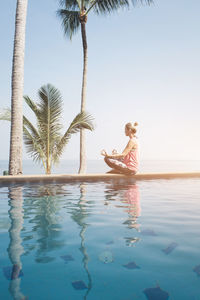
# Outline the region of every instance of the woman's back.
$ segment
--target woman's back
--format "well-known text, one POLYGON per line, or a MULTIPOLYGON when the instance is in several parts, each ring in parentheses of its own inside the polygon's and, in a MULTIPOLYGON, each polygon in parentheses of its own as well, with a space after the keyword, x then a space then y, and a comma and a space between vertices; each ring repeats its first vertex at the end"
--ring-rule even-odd
POLYGON ((129 168, 132 170, 134 170, 138 171, 139 163, 139 146, 138 141, 136 137, 134 137, 130 140, 133 142, 133 147, 129 152, 124 158, 123 161, 127 166, 129 168))

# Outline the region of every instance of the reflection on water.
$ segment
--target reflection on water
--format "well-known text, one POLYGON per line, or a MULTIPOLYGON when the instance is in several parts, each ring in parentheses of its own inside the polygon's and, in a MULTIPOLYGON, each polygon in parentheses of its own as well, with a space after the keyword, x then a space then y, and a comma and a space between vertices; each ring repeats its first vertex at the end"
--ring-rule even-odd
POLYGON ((125 205, 121 206, 127 209, 124 210, 128 213, 129 218, 128 219, 124 224, 127 224, 129 228, 135 228, 137 231, 139 228, 139 224, 137 223, 137 219, 140 215, 141 213, 140 200, 139 189, 138 185, 135 184, 135 185, 128 186, 128 188, 125 192, 123 197, 121 201, 125 205))
MULTIPOLYGON (((56 259, 55 254, 50 254, 54 251, 57 250, 65 245, 66 241, 60 238, 62 228, 60 222, 59 213, 62 208, 59 195, 63 196, 66 192, 61 186, 50 185, 46 186, 38 186, 33 189, 24 189, 24 201, 23 200, 22 191, 22 187, 14 187, 10 188, 9 197, 10 199, 9 204, 10 208, 9 213, 11 224, 9 231, 10 242, 8 249, 9 257, 12 264, 11 279, 9 289, 13 299, 20 300, 25 299, 25 297, 20 290, 20 285, 22 273, 22 264, 20 258, 22 254, 28 255, 32 251, 36 249, 35 256, 35 261, 38 263, 48 263, 56 259), (31 224, 31 231, 26 229, 23 236, 24 248, 22 246, 22 241, 20 234, 23 227, 23 219, 24 217, 29 219, 29 223, 31 224), (35 241, 34 245, 30 246, 31 239, 35 241), (24 210, 23 207, 23 202, 24 202, 24 210)), ((88 267, 89 256, 88 256, 85 244, 85 235, 88 224, 86 222, 88 214, 87 210, 86 185, 82 184, 80 186, 80 197, 74 208, 70 210, 71 217, 80 227, 80 250, 83 256, 82 262, 88 278, 87 289, 83 299, 86 299, 92 287, 92 279, 88 267)))
POLYGON ((9 229, 9 235, 10 241, 7 249, 9 258, 13 268, 9 270, 9 266, 6 270, 7 276, 10 281, 9 288, 10 293, 14 299, 19 300, 26 299, 20 288, 21 278, 22 274, 22 269, 21 256, 24 251, 20 234, 23 227, 23 207, 22 209, 23 204, 22 189, 21 187, 11 187, 9 190, 9 204, 10 208, 8 212, 10 217, 11 225, 9 229))
POLYGON ((199 258, 199 221, 200 207, 199 200, 200 188, 199 179, 189 180, 138 182, 138 185, 128 181, 114 181, 99 183, 53 185, 55 184, 41 186, 37 185, 4 188, 0 192, 1 207, 0 215, 9 230, 1 231, 0 256, 0 300, 8 299, 21 300, 27 298, 41 300, 46 299, 50 300, 67 298, 72 299, 113 299, 117 300, 134 299, 142 299, 146 297, 145 291, 158 292, 155 282, 159 282, 160 289, 167 292, 171 298, 184 300, 197 299, 200 291, 198 273, 200 263, 199 258), (140 200, 142 204, 142 218, 141 213, 140 200))
POLYGON ((124 224, 127 224, 129 228, 135 228, 137 231, 139 228, 139 224, 137 223, 137 219, 140 215, 141 213, 140 200, 139 189, 138 185, 134 184, 126 186, 120 186, 116 184, 111 184, 113 185, 109 185, 105 191, 105 205, 109 205, 110 201, 116 201, 117 203, 114 207, 121 207, 126 209, 124 211, 128 213, 128 217, 127 221, 124 222, 124 224), (120 202, 121 202, 121 204, 117 204, 120 202))
POLYGON ((32 225, 31 232, 25 237, 25 241, 29 241, 34 238, 36 243, 34 247, 28 249, 29 252, 35 248, 37 248, 35 261, 38 263, 47 263, 52 261, 56 259, 55 255, 51 253, 65 245, 65 240, 61 239, 61 227, 60 220, 58 216, 61 206, 59 196, 62 192, 62 186, 57 186, 47 185, 45 186, 40 186, 34 189, 34 195, 31 190, 30 196, 29 194, 29 190, 25 190, 24 194, 25 202, 24 206, 25 214, 29 217, 29 221, 32 225), (32 212, 30 215, 30 211, 32 212))
POLYGON ((81 243, 80 250, 83 256, 83 261, 82 259, 84 269, 85 269, 88 279, 88 283, 87 290, 84 296, 84 299, 87 299, 87 297, 92 287, 92 278, 88 268, 88 264, 89 258, 88 254, 86 250, 85 241, 85 235, 88 225, 86 222, 86 218, 90 215, 87 211, 87 204, 86 189, 86 185, 81 183, 80 188, 80 198, 77 204, 77 206, 72 212, 72 218, 80 227, 80 235, 79 233, 81 243))
MULTIPOLYGON (((73 198, 73 193, 66 190, 66 186, 56 185, 34 186, 30 188, 14 187, 10 187, 9 198, 9 216, 11 221, 11 225, 9 231, 10 242, 8 248, 9 257, 12 264, 11 279, 9 289, 10 293, 14 299, 19 300, 26 299, 20 288, 20 284, 23 279, 23 275, 21 259, 22 254, 28 256, 33 250, 35 262, 40 264, 49 263, 53 261, 57 258, 55 254, 57 251, 66 245, 66 238, 64 238, 61 214, 63 207, 68 208, 67 212, 71 214, 71 218, 79 227, 80 246, 79 249, 82 255, 82 266, 87 276, 87 282, 85 283, 80 281, 72 282, 73 287, 82 284, 86 290, 83 299, 87 299, 92 287, 92 277, 88 267, 89 257, 85 240, 88 226, 88 218, 90 215, 90 211, 94 208, 95 202, 91 201, 89 203, 87 196, 87 184, 80 184, 79 189, 79 194, 75 201, 73 198), (70 196, 73 200, 73 206, 68 201, 70 196), (23 237, 20 236, 22 228, 23 230, 23 237), (27 219, 24 225, 24 219, 27 219), (65 197, 67 195, 67 202, 65 197)), ((123 224, 129 228, 139 230, 139 225, 137 219, 141 212, 140 206, 139 187, 135 184, 130 184, 127 186, 111 183, 104 191, 105 206, 114 201, 116 207, 122 208, 127 214, 128 218, 123 224)), ((130 236, 125 238, 127 246, 131 246, 140 239, 130 236)))
MULTIPOLYGON (((139 186, 136 184, 129 184, 128 186, 116 184, 108 185, 105 191, 105 205, 109 205, 110 201, 116 201, 117 203, 115 207, 124 208, 124 211, 128 213, 128 218, 123 224, 127 225, 127 227, 131 229, 135 229, 139 231, 140 224, 137 223, 137 219, 141 214, 140 197, 139 190, 139 186), (122 204, 118 204, 120 202, 122 204)), ((135 244, 135 243, 139 241, 139 238, 135 237, 125 237, 126 243, 127 246, 131 246, 135 244)))

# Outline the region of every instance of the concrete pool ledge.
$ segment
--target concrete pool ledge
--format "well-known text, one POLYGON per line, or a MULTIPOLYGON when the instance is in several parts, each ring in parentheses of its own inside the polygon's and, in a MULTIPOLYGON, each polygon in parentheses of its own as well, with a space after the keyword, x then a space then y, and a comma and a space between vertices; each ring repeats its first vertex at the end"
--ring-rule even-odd
POLYGON ((135 175, 128 176, 121 174, 66 174, 62 174, 40 175, 25 175, 9 176, 11 175, 4 176, 0 176, 0 185, 3 185, 19 183, 41 183, 46 182, 50 183, 69 182, 80 182, 91 181, 96 182, 101 181, 120 180, 122 179, 124 181, 129 180, 133 181, 142 180, 168 179, 185 178, 200 178, 200 172, 188 172, 184 173, 139 173, 135 175))

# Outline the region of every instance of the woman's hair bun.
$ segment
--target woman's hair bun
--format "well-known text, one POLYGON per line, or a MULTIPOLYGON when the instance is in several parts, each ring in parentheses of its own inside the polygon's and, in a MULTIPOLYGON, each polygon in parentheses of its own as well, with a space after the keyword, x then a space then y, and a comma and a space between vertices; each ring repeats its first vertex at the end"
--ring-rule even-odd
POLYGON ((136 122, 135 121, 134 126, 138 126, 138 123, 136 122))

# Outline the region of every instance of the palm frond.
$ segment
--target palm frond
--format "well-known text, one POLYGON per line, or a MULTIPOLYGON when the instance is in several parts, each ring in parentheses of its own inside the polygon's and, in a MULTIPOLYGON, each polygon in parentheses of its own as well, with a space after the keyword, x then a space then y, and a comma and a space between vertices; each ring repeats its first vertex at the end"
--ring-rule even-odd
POLYGON ((81 4, 79 0, 60 0, 59 3, 60 1, 60 6, 63 7, 68 10, 80 10, 81 4))
POLYGON ((60 131, 62 127, 60 120, 61 119, 62 105, 62 98, 60 93, 58 89, 56 89, 53 85, 49 84, 45 85, 47 86, 42 86, 38 92, 40 102, 38 103, 38 107, 40 111, 40 116, 37 121, 38 121, 38 131, 41 138, 44 142, 44 143, 48 144, 50 148, 54 146, 54 140, 61 136, 60 131))
POLYGON ((149 5, 153 3, 153 0, 131 0, 133 4, 134 5, 138 4, 138 2, 142 4, 148 4, 149 5))
MULTIPOLYGON (((36 129, 28 119, 24 116, 23 117, 23 130, 25 126, 26 127, 31 131, 32 135, 36 137, 37 138, 39 138, 39 135, 36 129)), ((7 109, 2 109, 4 110, 0 112, 0 120, 12 121, 11 120, 11 111, 8 107, 7 109)))
POLYGON ((114 11, 116 11, 120 8, 124 8, 122 7, 128 8, 130 4, 129 0, 97 0, 95 4, 94 5, 93 9, 94 13, 98 14, 108 14, 114 11))
POLYGON ((25 127, 31 132, 32 136, 33 136, 38 139, 40 138, 39 134, 37 130, 29 120, 24 116, 23 117, 23 127, 25 127))
POLYGON ((45 85, 47 86, 42 86, 38 92, 39 97, 40 101, 38 104, 38 107, 40 111, 40 118, 44 118, 48 117, 51 124, 52 123, 56 123, 56 125, 60 124, 60 118, 62 111, 62 106, 63 102, 62 101, 62 97, 58 89, 56 89, 53 85, 49 84, 45 85))
POLYGON ((0 111, 0 120, 12 121, 11 120, 11 110, 9 108, 5 108, 7 109, 2 109, 4 110, 0 111))
POLYGON ((36 105, 27 95, 25 98, 26 102, 35 114, 37 121, 37 130, 33 125, 25 116, 24 119, 24 141, 26 148, 27 152, 30 154, 34 161, 40 162, 42 161, 43 165, 46 170, 48 163, 48 168, 51 167, 52 159, 52 152, 54 152, 55 146, 62 137, 60 131, 62 127, 60 122, 62 110, 62 98, 60 92, 52 84, 48 84, 41 87, 38 92, 39 101, 36 105))
POLYGON ((133 7, 140 3, 141 4, 145 4, 149 5, 154 2, 152 1, 154 0, 95 0, 97 1, 93 1, 92 7, 93 5, 94 7, 93 9, 96 14, 108 14, 119 9, 120 8, 128 8, 132 2, 133 7))
POLYGON ((58 16, 62 19, 62 26, 64 30, 64 34, 69 38, 72 39, 72 36, 77 32, 80 27, 79 12, 79 11, 63 9, 61 9, 57 11, 58 16))
POLYGON ((23 135, 24 141, 26 148, 27 153, 30 154, 30 155, 34 161, 39 162, 44 162, 45 160, 45 153, 43 148, 40 142, 39 143, 37 137, 32 135, 25 126, 23 129, 23 135))
MULTIPOLYGON (((40 139, 39 135, 37 131, 30 121, 24 116, 23 117, 23 131, 24 141, 28 153, 31 153, 31 157, 33 157, 33 160, 40 161, 43 156, 43 154, 41 154, 41 147, 39 142, 38 144, 39 139, 40 139), (28 130, 28 129, 31 131, 30 133, 28 130)), ((11 110, 8 108, 0 112, 0 120, 12 121, 11 120, 11 110)))
POLYGON ((24 99, 26 103, 30 108, 33 112, 35 114, 36 118, 39 118, 40 116, 40 112, 37 105, 29 96, 26 95, 25 94, 24 99))
POLYGON ((54 161, 58 161, 59 157, 62 155, 64 148, 69 141, 71 137, 71 135, 79 132, 81 128, 82 129, 87 129, 91 131, 94 130, 93 119, 89 114, 85 112, 82 112, 78 114, 71 123, 69 127, 63 136, 60 140, 58 144, 56 145, 55 150, 52 155, 52 160, 54 161))
POLYGON ((153 0, 131 0, 133 6, 135 6, 139 4, 146 5, 148 5, 153 4, 153 0))

